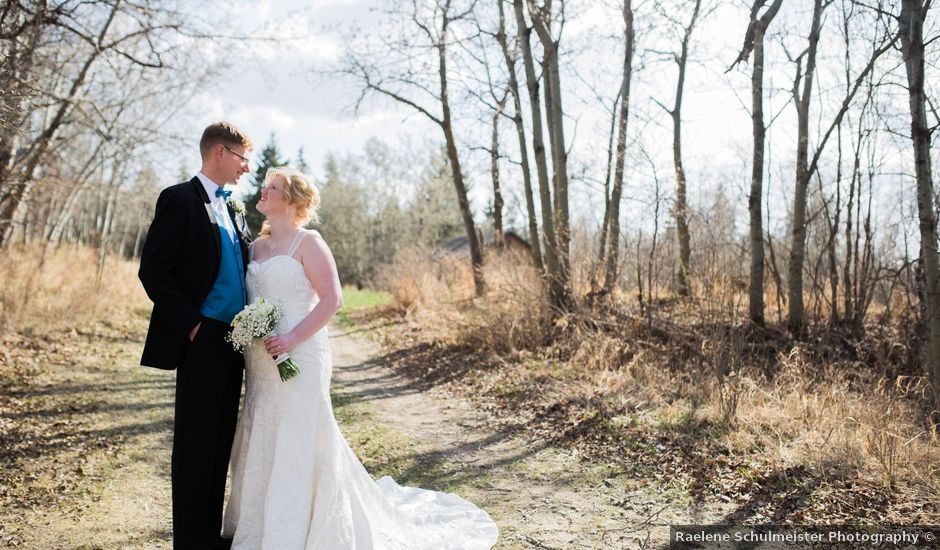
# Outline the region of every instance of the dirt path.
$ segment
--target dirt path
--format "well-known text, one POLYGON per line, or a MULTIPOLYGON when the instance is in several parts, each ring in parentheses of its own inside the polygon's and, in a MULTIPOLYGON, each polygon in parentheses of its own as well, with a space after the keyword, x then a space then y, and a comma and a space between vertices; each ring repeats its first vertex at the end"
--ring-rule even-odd
MULTIPOLYGON (((396 432, 385 436, 386 444, 397 446, 397 464, 393 458, 388 465, 370 465, 370 472, 392 474, 401 483, 457 492, 486 509, 498 523, 501 533, 498 549, 597 549, 657 547, 667 542, 669 523, 698 523, 720 518, 721 509, 694 509, 684 500, 682 488, 665 484, 656 490, 633 480, 616 467, 586 464, 571 452, 532 443, 522 434, 494 431, 497 422, 465 400, 435 388, 419 391, 412 382, 375 361, 383 352, 378 345, 353 334, 334 331, 334 349, 337 363, 334 373, 335 394, 340 402, 346 396, 367 405, 381 425, 396 432)), ((355 446, 363 447, 354 428, 346 433, 355 446)), ((383 437, 372 433, 365 438, 367 443, 383 437)))
MULTIPOLYGON (((100 327, 88 333, 67 335, 44 350, 45 366, 27 384, 6 386, 0 393, 0 428, 5 472, 0 514, 0 547, 92 549, 171 548, 169 461, 172 433, 174 374, 138 367, 141 327, 139 321, 128 327, 100 327)), ((715 512, 689 510, 681 488, 649 490, 610 466, 583 464, 571 453, 528 443, 524 435, 495 431, 493 419, 474 409, 469 402, 438 390, 418 391, 413 384, 372 360, 383 354, 378 345, 341 327, 333 327, 335 412, 347 437, 373 475, 393 475, 400 483, 456 492, 485 508, 501 527, 500 549, 652 548, 665 542, 669 523, 707 521, 715 512)))

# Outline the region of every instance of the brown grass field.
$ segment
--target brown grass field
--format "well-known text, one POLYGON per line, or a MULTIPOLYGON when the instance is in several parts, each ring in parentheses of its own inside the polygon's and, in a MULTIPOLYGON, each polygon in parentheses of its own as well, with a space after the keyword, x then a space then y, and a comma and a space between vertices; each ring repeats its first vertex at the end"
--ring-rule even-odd
MULTIPOLYGON (((864 335, 826 327, 813 329, 805 340, 792 340, 781 327, 754 328, 746 322, 746 293, 727 284, 713 285, 709 296, 682 303, 663 292, 654 297, 655 309, 640 313, 635 296, 621 294, 594 306, 584 304, 552 321, 539 294, 534 272, 517 257, 487 257, 487 295, 474 299, 468 262, 453 256, 429 261, 425 252, 416 250, 386 271, 383 285, 394 295, 394 307, 385 314, 386 341, 403 349, 401 367, 430 384, 447 384, 472 396, 519 428, 556 444, 581 449, 587 458, 613 461, 635 469, 638 476, 681 485, 691 499, 721 499, 738 505, 728 522, 936 523, 940 516, 937 430, 930 420, 929 384, 922 374, 920 343, 913 314, 895 311, 893 321, 883 322, 875 311, 864 335)), ((583 269, 574 284, 583 297, 588 287, 583 269)), ((769 307, 768 319, 777 318, 769 307)))
MULTIPOLYGON (((539 294, 534 273, 516 258, 488 257, 486 296, 474 299, 467 263, 460 257, 435 257, 416 249, 385 270, 380 286, 393 294, 390 306, 351 313, 351 322, 385 342, 384 365, 421 386, 463 396, 494 420, 488 431, 515 434, 531 442, 572 453, 587 465, 603 465, 643 484, 678 495, 689 505, 720 503, 728 512, 723 523, 937 524, 940 517, 937 435, 931 419, 927 383, 921 374, 919 337, 913 315, 896 312, 891 322, 873 322, 861 336, 846 330, 815 328, 805 340, 795 341, 777 326, 758 330, 741 321, 746 304, 739 291, 716 284, 708 297, 682 302, 661 291, 652 310, 640 314, 635 296, 618 294, 605 302, 580 306, 553 319, 539 294)), ((44 259, 39 248, 12 248, 0 268, 0 408, 0 501, 7 510, 0 520, 0 540, 13 544, 45 510, 82 513, 65 505, 81 494, 105 495, 109 463, 127 463, 128 442, 137 437, 159 455, 171 426, 165 418, 172 381, 115 366, 135 363, 151 305, 136 279, 136 263, 108 257, 99 282, 96 251, 67 248, 48 250, 44 259), (111 410, 79 395, 65 396, 47 391, 52 387, 85 388, 107 396, 109 375, 116 385, 143 384, 151 393, 134 394, 154 403, 127 403, 111 410), (126 410, 141 415, 132 432, 115 428, 128 419, 126 410)), ((581 273, 576 284, 583 297, 587 280, 581 273)))

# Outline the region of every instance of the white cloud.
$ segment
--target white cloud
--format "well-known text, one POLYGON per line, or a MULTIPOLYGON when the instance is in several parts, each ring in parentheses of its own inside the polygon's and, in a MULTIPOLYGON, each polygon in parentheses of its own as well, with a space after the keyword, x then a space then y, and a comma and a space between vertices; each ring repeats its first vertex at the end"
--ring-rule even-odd
POLYGON ((235 2, 230 5, 233 13, 238 17, 253 23, 257 23, 266 21, 270 15, 272 7, 272 0, 249 0, 242 2, 235 2))
POLYGON ((238 125, 243 127, 248 131, 256 127, 270 127, 277 130, 291 130, 295 125, 296 121, 294 115, 290 114, 280 107, 271 105, 243 105, 235 108, 232 112, 231 116, 233 120, 238 121, 238 125))

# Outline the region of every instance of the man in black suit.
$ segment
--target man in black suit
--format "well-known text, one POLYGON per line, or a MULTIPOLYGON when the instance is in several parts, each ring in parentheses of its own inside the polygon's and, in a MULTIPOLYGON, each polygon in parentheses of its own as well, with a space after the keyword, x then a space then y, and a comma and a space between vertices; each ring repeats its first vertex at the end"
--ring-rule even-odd
POLYGON ((142 253, 139 277, 154 306, 141 361, 142 365, 177 371, 172 464, 173 533, 175 550, 226 548, 231 542, 220 539, 225 482, 235 428, 244 367, 243 358, 224 339, 233 316, 244 307, 247 298, 244 279, 248 260, 249 233, 242 212, 235 212, 225 187, 237 185, 237 180, 250 169, 247 155, 252 146, 251 140, 233 125, 221 121, 206 128, 200 141, 202 168, 192 180, 171 186, 160 193, 142 253))

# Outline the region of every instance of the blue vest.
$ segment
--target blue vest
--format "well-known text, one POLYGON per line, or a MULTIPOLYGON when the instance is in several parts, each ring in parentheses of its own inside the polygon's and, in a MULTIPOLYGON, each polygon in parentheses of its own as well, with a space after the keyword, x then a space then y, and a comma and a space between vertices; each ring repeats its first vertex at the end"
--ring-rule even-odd
POLYGON ((234 242, 223 226, 219 225, 221 243, 219 271, 214 284, 202 305, 200 311, 203 316, 228 323, 243 309, 247 302, 247 298, 241 250, 238 238, 237 232, 234 233, 234 242))

